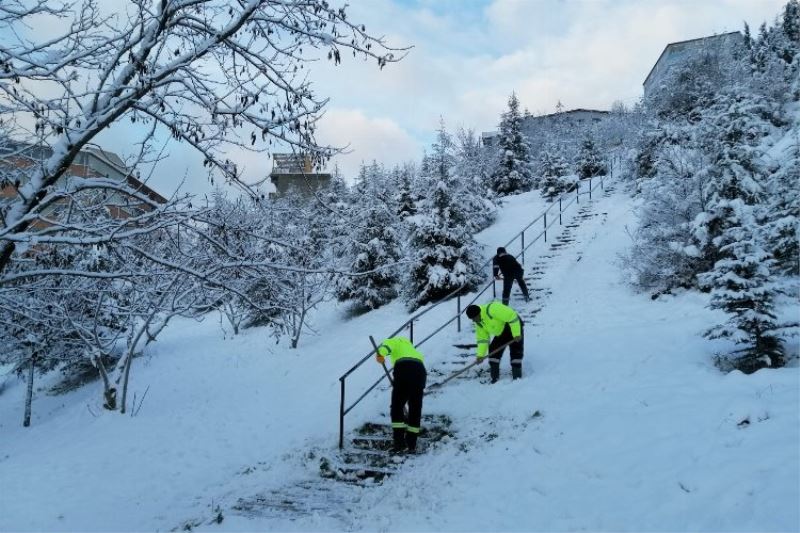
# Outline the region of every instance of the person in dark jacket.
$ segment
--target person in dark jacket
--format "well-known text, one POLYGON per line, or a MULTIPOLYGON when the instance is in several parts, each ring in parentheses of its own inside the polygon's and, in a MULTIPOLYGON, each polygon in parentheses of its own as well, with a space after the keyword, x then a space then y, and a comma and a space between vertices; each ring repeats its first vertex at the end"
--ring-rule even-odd
POLYGON ((507 253, 504 247, 499 247, 496 254, 493 259, 493 274, 495 279, 503 279, 502 304, 508 305, 512 286, 514 281, 517 281, 526 302, 529 301, 529 295, 527 287, 523 277, 524 273, 523 268, 513 256, 507 253))

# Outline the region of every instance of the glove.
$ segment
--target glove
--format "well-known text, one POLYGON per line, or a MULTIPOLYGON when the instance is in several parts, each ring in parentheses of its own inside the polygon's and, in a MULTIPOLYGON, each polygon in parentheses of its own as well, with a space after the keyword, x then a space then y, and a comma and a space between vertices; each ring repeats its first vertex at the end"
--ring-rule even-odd
POLYGON ((476 357, 476 364, 480 365, 486 358, 487 357, 476 357))
POLYGON ((522 341, 523 337, 521 335, 513 338, 513 342, 516 343, 522 341))
POLYGON ((380 364, 384 364, 385 362, 385 357, 381 355, 377 355, 376 357, 376 361, 380 364))
POLYGON ((499 276, 495 276, 495 280, 500 280, 504 279, 502 277, 498 275, 499 276))

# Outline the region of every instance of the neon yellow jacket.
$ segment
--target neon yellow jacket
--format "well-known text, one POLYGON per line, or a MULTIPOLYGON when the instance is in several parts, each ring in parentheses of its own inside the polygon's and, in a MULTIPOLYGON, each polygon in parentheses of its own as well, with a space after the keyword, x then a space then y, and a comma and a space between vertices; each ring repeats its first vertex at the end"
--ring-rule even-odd
POLYGON ((404 337, 396 336, 385 340, 378 346, 378 354, 385 357, 389 357, 393 367, 399 360, 406 359, 412 359, 424 362, 423 356, 414 346, 411 341, 404 337))
POLYGON ((487 355, 491 337, 500 335, 507 324, 510 326, 512 336, 516 337, 521 335, 521 325, 520 320, 517 314, 512 308, 497 301, 492 302, 479 306, 481 311, 480 321, 475 323, 475 330, 477 346, 477 357, 481 358, 487 355))

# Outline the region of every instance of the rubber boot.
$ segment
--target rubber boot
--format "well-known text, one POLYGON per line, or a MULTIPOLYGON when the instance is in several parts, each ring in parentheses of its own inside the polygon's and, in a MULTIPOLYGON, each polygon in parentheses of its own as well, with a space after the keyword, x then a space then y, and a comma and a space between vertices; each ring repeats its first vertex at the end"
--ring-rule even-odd
POLYGON ((512 365, 512 379, 514 380, 522 378, 522 369, 521 365, 512 365))
POLYGON ((408 453, 412 454, 416 452, 418 434, 413 432, 407 431, 405 436, 405 440, 407 448, 408 453))
POLYGON ((500 369, 499 362, 498 364, 494 364, 490 363, 490 373, 491 383, 496 383, 499 379, 500 369))
POLYGON ((405 450, 406 446, 406 430, 403 428, 393 428, 393 444, 392 453, 397 454, 401 453, 405 450))

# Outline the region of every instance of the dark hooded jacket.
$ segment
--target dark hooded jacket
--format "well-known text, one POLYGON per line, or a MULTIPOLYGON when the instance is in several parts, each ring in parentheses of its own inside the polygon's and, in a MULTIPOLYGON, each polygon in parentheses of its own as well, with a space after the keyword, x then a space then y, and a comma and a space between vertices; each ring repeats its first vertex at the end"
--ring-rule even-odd
POLYGON ((493 261, 493 274, 496 278, 501 272, 504 278, 515 278, 519 276, 523 273, 523 268, 513 256, 505 252, 501 252, 494 256, 493 261))

